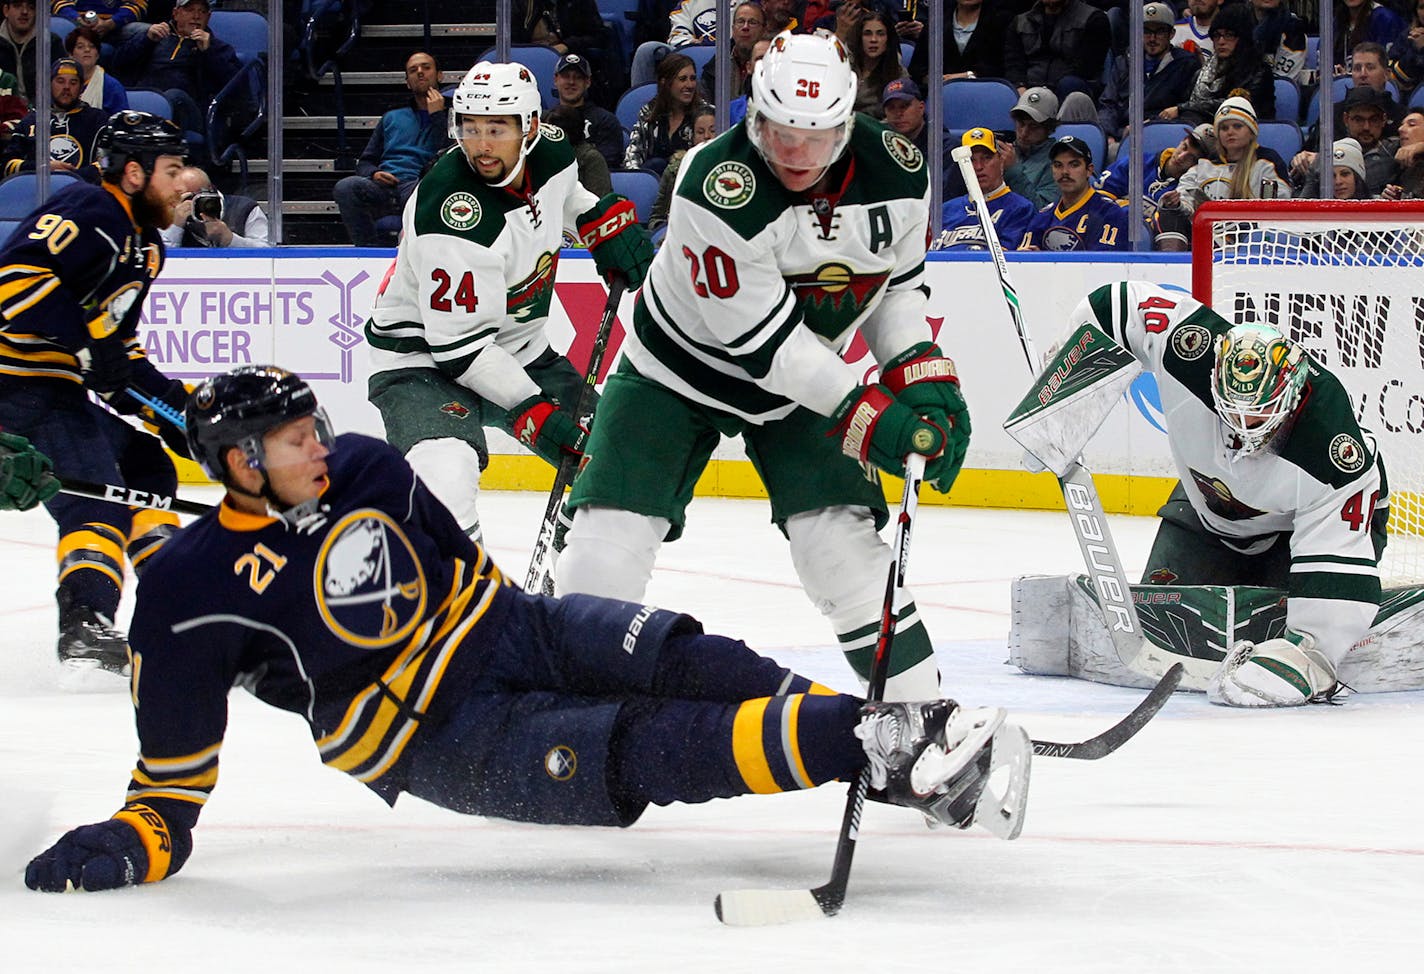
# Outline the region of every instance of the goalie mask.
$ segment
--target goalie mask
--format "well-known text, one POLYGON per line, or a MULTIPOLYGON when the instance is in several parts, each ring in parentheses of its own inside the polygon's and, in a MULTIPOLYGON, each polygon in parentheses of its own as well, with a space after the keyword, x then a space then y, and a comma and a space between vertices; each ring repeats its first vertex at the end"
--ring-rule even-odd
POLYGON ((775 36, 765 56, 757 62, 753 75, 746 123, 749 140, 790 191, 808 190, 847 149, 853 127, 857 80, 847 50, 838 38, 829 33, 795 34, 785 31, 775 36))
POLYGON ((525 157, 539 141, 541 99, 533 73, 525 66, 516 62, 500 63, 481 61, 471 68, 454 91, 449 112, 448 133, 461 147, 469 164, 479 175, 497 187, 507 186, 521 173, 525 157), (517 121, 517 132, 504 139, 495 127, 488 127, 489 116, 513 116, 517 121), (491 177, 485 171, 494 157, 504 164, 504 174, 491 177), (515 151, 513 139, 517 137, 519 141, 515 151), (509 143, 506 153, 504 143, 509 143))
POLYGON ((1257 324, 1241 324, 1233 327, 1217 340, 1212 380, 1213 403, 1220 420, 1239 442, 1238 455, 1254 453, 1266 444, 1294 413, 1299 403, 1307 373, 1307 358, 1303 349, 1273 328, 1257 324))

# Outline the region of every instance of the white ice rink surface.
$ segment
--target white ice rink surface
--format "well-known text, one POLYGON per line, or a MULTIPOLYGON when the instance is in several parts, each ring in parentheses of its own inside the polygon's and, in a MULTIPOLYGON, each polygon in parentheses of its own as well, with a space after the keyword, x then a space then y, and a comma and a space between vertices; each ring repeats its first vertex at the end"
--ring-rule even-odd
MULTIPOLYGON (((119 806, 136 749, 127 693, 65 694, 55 685, 52 523, 38 513, 0 515, 0 558, 7 586, 0 648, 0 972, 334 971, 808 971, 1061 972, 1420 971, 1424 949, 1423 692, 1353 696, 1345 705, 1283 712, 1231 712, 1182 693, 1136 739, 1103 761, 1036 760, 1024 836, 1008 844, 980 832, 929 832, 913 812, 869 805, 844 910, 838 918, 776 928, 729 929, 716 922, 711 905, 718 890, 743 887, 809 888, 827 879, 845 788, 651 810, 630 830, 535 827, 460 816, 404 797, 393 811, 358 783, 320 765, 304 723, 235 691, 220 784, 195 833, 195 852, 182 873, 158 885, 97 894, 39 895, 23 888, 24 862, 69 827, 105 818, 119 806)), ((1065 515, 921 508, 912 555, 912 584, 936 645, 947 692, 968 703, 1006 705, 1035 737, 1074 741, 1097 733, 1132 707, 1141 692, 1022 674, 1004 664, 1011 576, 1078 569, 1078 556, 1065 515)), ((827 628, 799 591, 785 547, 759 502, 697 500, 686 539, 666 547, 648 599, 697 614, 711 630, 736 634, 790 666, 841 689, 853 689, 827 628)), ((531 494, 483 494, 480 503, 494 557, 521 577, 544 499, 531 494)), ((1154 524, 1120 517, 1114 523, 1130 572, 1139 571, 1154 524)))

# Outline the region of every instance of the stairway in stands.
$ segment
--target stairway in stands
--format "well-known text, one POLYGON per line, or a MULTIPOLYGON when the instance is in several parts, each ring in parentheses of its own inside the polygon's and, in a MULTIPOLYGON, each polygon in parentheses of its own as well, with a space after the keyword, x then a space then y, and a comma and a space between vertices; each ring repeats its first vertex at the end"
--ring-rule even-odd
MULTIPOLYGON (((295 66, 291 66, 283 110, 283 243, 290 245, 341 245, 350 243, 331 193, 337 180, 353 173, 356 161, 382 113, 405 104, 404 64, 411 53, 423 49, 434 55, 442 71, 442 89, 455 85, 481 53, 494 43, 494 0, 378 0, 362 18, 361 36, 342 61, 342 99, 347 117, 344 148, 338 134, 335 78, 329 73, 315 83, 294 83, 295 66), (429 43, 425 38, 425 11, 442 22, 431 24, 429 43)), ((256 166, 253 179, 265 179, 265 166, 256 166)), ((331 48, 342 38, 325 38, 331 48)))

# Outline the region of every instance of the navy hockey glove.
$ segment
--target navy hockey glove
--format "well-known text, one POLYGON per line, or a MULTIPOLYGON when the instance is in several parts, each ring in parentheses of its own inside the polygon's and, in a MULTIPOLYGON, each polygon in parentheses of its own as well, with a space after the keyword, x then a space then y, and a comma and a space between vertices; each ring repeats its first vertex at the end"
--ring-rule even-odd
POLYGON ((52 473, 52 462, 23 437, 13 434, 0 432, 0 510, 28 510, 54 496, 60 489, 60 482, 52 473))
POLYGON ((30 861, 25 871, 25 882, 29 889, 50 892, 76 890, 95 891, 160 880, 178 871, 192 850, 191 832, 185 828, 171 829, 159 813, 142 804, 129 804, 108 821, 79 827, 65 834, 52 847, 30 861))
POLYGON ((105 309, 94 314, 86 324, 88 341, 76 354, 81 370, 85 386, 96 393, 105 394, 120 390, 128 384, 131 369, 126 345, 117 332, 119 322, 105 309))
POLYGON ((521 443, 556 465, 564 453, 581 458, 583 443, 588 431, 569 413, 559 409, 555 402, 537 394, 520 403, 508 412, 508 418, 514 435, 521 443))
POLYGON ((890 361, 882 371, 881 381, 901 403, 945 428, 947 440, 944 455, 926 464, 926 479, 938 492, 947 493, 960 471, 967 451, 971 430, 970 417, 959 384, 954 364, 936 345, 925 341, 912 347, 890 361))
POLYGON ((904 457, 913 451, 934 459, 940 457, 945 447, 946 433, 930 419, 923 418, 894 398, 882 384, 855 389, 839 404, 832 417, 836 421, 829 435, 839 435, 842 440, 842 450, 845 454, 896 476, 904 476, 904 457))
POLYGON ((650 238, 645 228, 638 224, 634 203, 619 195, 610 193, 601 198, 596 206, 578 217, 579 233, 589 250, 599 273, 607 280, 613 273, 623 276, 630 290, 636 290, 643 283, 654 254, 650 238))
MULTIPOLYGON (((193 460, 185 432, 169 420, 154 411, 150 406, 140 404, 138 414, 149 431, 159 436, 167 448, 179 456, 189 460, 193 460)), ((190 390, 180 381, 172 380, 161 394, 153 397, 173 409, 181 416, 185 410, 190 390)), ((115 399, 122 397, 138 405, 138 401, 125 392, 118 395, 115 399)))

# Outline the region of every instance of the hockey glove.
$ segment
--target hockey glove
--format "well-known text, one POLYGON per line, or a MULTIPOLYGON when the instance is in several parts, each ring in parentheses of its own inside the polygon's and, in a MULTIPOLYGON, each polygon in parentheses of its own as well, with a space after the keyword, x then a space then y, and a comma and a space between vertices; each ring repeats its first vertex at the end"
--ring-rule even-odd
MULTIPOLYGON (((193 459, 187 440, 185 432, 168 419, 155 412, 150 406, 140 404, 138 414, 149 431, 160 437, 168 449, 179 456, 189 460, 193 459)), ((190 391, 185 384, 177 380, 172 380, 161 395, 154 397, 177 412, 181 416, 185 410, 190 391)), ((114 398, 124 397, 135 403, 139 402, 125 392, 114 398)))
POLYGON ((514 435, 524 445, 556 465, 565 453, 581 458, 583 443, 588 431, 569 413, 559 409, 555 402, 537 394, 522 402, 509 411, 508 416, 514 435))
POLYGON ((52 462, 26 439, 18 435, 0 432, 0 510, 28 510, 54 496, 60 489, 60 482, 52 473, 52 462))
POLYGON ((178 871, 192 850, 191 833, 187 828, 170 828, 161 815, 143 804, 129 804, 108 821, 79 827, 65 834, 52 847, 30 861, 25 872, 26 887, 44 892, 95 891, 160 880, 178 871))
POLYGON ((942 423, 948 437, 944 455, 926 464, 926 480, 941 493, 948 493, 961 468, 967 451, 971 428, 969 414, 959 384, 954 364, 935 344, 924 342, 916 345, 890 361, 882 371, 881 381, 901 403, 938 424, 942 423))
POLYGON ((607 280, 613 273, 623 276, 630 290, 636 290, 643 283, 654 254, 650 238, 645 228, 638 223, 634 203, 617 194, 608 194, 601 198, 596 206, 577 218, 579 233, 593 257, 597 271, 607 280))
POLYGON ((932 459, 939 458, 945 447, 946 433, 932 421, 923 418, 891 396, 883 385, 861 387, 851 392, 836 409, 832 417, 835 423, 829 435, 839 435, 842 440, 842 450, 845 454, 896 476, 904 474, 904 457, 913 451, 932 459))

